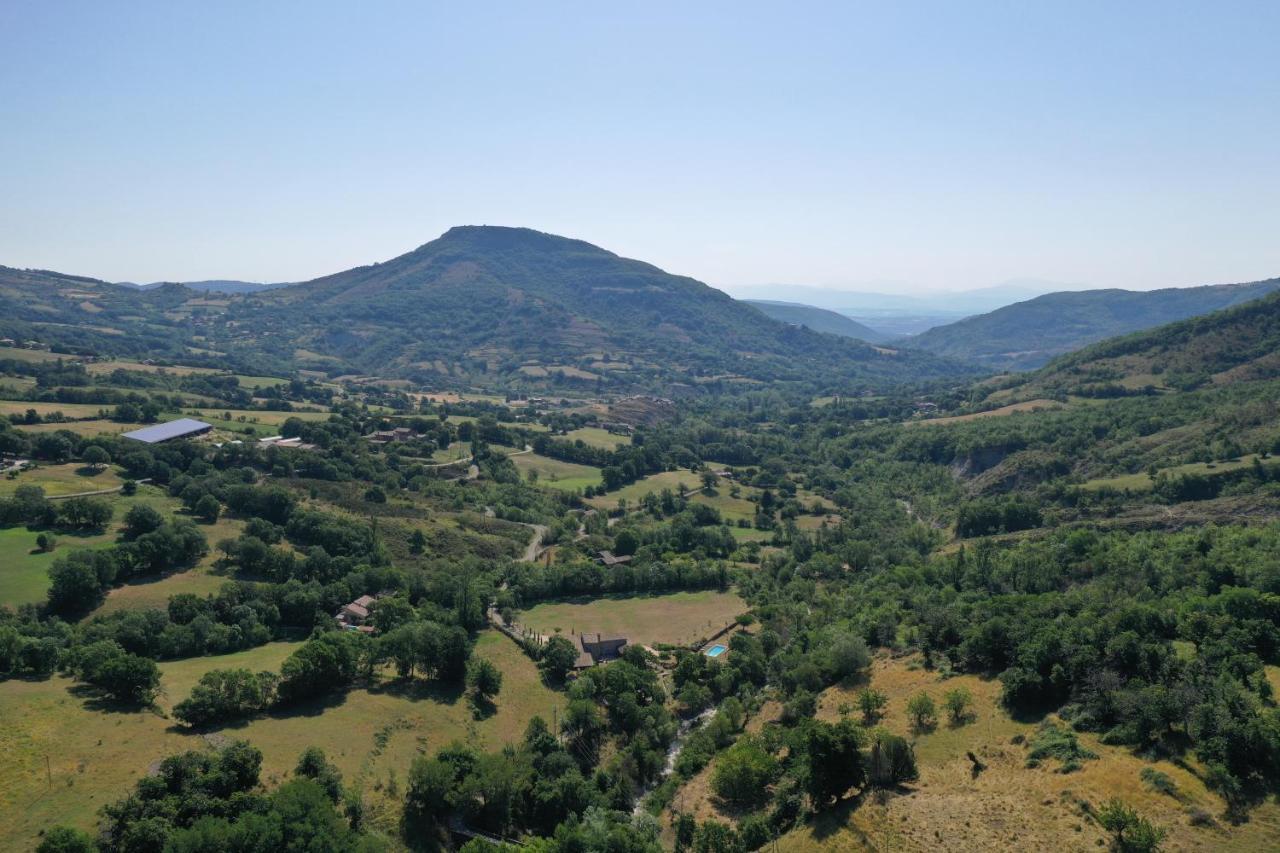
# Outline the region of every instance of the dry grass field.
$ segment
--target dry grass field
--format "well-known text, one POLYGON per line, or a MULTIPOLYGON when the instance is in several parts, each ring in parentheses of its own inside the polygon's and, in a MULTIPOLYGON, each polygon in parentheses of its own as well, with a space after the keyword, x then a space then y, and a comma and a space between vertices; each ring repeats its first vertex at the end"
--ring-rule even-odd
POLYGON ((728 624, 748 606, 732 592, 698 591, 649 596, 612 597, 589 600, 543 603, 520 613, 517 618, 520 623, 543 634, 598 633, 626 636, 631 643, 650 645, 657 643, 684 645, 696 643, 728 624))
POLYGON ((408 685, 384 677, 372 686, 222 730, 208 737, 188 733, 164 716, 172 705, 185 697, 203 672, 216 668, 277 669, 297 643, 275 643, 241 653, 165 663, 161 668, 165 694, 154 711, 115 711, 87 707, 90 702, 68 678, 0 683, 0 798, 0 850, 30 850, 40 830, 60 822, 91 830, 100 806, 120 798, 157 761, 175 752, 204 748, 224 738, 247 738, 264 752, 263 780, 272 785, 287 776, 305 747, 319 745, 350 781, 360 785, 370 806, 370 819, 385 829, 393 828, 410 761, 422 750, 432 751, 459 739, 490 749, 518 740, 532 715, 552 718, 553 709, 563 705, 563 696, 544 687, 534 664, 508 639, 490 631, 480 636, 475 653, 496 663, 505 675, 495 715, 476 721, 460 692, 419 681, 408 685), (387 796, 388 781, 394 777, 399 790, 396 797, 387 796))
MULTIPOLYGON (((1280 807, 1273 803, 1255 809, 1248 824, 1233 827, 1220 821, 1224 803, 1205 787, 1193 762, 1181 767, 1167 761, 1147 761, 1126 749, 1102 745, 1095 736, 1080 734, 1080 744, 1099 755, 1071 773, 1057 772, 1058 762, 1050 759, 1034 769, 1026 767, 1027 746, 1012 742, 1016 736, 1031 737, 1037 723, 1013 721, 999 706, 1000 683, 965 675, 945 680, 918 666, 918 659, 876 658, 870 682, 890 697, 883 727, 914 739, 920 771, 919 781, 886 796, 869 795, 860 802, 845 804, 780 838, 779 849, 791 853, 876 850, 927 851, 1064 851, 1105 849, 1108 836, 1086 812, 1084 803, 1093 809, 1118 796, 1169 833, 1165 851, 1225 850, 1238 851, 1273 849, 1280 832, 1280 807), (910 697, 923 690, 940 703, 945 692, 961 685, 975 696, 975 718, 955 728, 943 719, 931 732, 911 734, 905 708, 910 697), (1141 781, 1139 773, 1151 766, 1175 780, 1179 798, 1155 792, 1141 781), (1189 823, 1188 812, 1198 808, 1218 819, 1215 825, 1197 828, 1189 823), (966 752, 973 751, 987 767, 974 778, 966 752)), ((822 694, 818 716, 837 719, 842 704, 853 704, 857 689, 834 688, 822 694)))
POLYGON ((965 422, 982 418, 1006 416, 1021 412, 1027 412, 1039 410, 1061 408, 1062 404, 1056 401, 1047 399, 1036 399, 1008 405, 987 411, 963 415, 906 421, 911 425, 943 425, 951 423, 965 422))

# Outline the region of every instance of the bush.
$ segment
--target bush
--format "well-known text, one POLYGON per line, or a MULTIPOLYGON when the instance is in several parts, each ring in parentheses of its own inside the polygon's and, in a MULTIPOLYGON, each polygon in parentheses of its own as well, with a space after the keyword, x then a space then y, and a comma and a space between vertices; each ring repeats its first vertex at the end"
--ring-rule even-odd
POLYGON ((944 694, 943 705, 947 712, 952 725, 959 725, 968 719, 971 715, 972 695, 968 688, 958 687, 944 694))
POLYGON ((1160 844, 1167 835, 1167 831, 1152 824, 1118 799, 1112 799, 1098 811, 1098 822, 1113 835, 1113 848, 1122 853, 1151 853, 1160 849, 1160 844))
POLYGON ((912 697, 908 702, 907 709, 913 728, 917 730, 926 730, 932 728, 936 723, 936 706, 933 699, 927 693, 921 692, 912 697))
POLYGON ((884 788, 892 787, 919 778, 913 747, 903 738, 883 731, 877 733, 873 742, 868 761, 868 780, 874 786, 884 788))

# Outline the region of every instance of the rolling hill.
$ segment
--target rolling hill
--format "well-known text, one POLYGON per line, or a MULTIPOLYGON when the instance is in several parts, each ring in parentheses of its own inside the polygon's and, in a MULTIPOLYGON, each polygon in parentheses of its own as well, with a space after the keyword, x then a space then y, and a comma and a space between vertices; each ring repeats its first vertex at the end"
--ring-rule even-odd
POLYGON ((774 319, 792 325, 806 327, 815 331, 861 340, 870 343, 882 343, 889 340, 890 336, 869 327, 839 313, 818 307, 797 303, 762 300, 743 300, 774 319))
POLYGON ((1010 382, 991 396, 1001 399, 1027 399, 1049 396, 1071 396, 1103 398, 1188 390, 1250 381, 1280 378, 1280 292, 1273 292, 1256 300, 1227 309, 1094 344, 1079 351, 1056 359, 1044 368, 1010 382))
POLYGON ((331 376, 375 373, 433 383, 533 387, 634 387, 665 388, 783 380, 880 386, 962 376, 973 371, 954 361, 923 352, 881 348, 781 323, 709 286, 579 241, 519 228, 458 226, 435 240, 391 260, 276 289, 236 294, 202 293, 174 284, 147 290, 50 272, 0 269, 0 331, 6 336, 115 354, 146 351, 151 357, 178 357, 192 348, 228 354, 246 369, 265 365, 313 368, 331 376))
POLYGON ((910 346, 974 363, 995 370, 1026 370, 1038 368, 1058 356, 1111 337, 1130 333, 1245 303, 1280 288, 1280 278, 1252 283, 1165 289, 1141 292, 1112 289, 1048 294, 930 330, 909 340, 910 346))

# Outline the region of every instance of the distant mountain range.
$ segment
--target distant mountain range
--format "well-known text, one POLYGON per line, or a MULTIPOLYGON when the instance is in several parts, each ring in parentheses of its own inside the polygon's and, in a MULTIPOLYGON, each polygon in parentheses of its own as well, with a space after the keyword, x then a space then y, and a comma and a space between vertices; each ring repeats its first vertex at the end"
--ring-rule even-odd
POLYGON ((754 306, 773 319, 792 325, 803 326, 816 331, 857 339, 870 343, 883 343, 895 336, 871 328, 839 313, 818 307, 796 303, 761 300, 742 300, 747 303, 754 306))
POLYGON ((1052 292, 1082 289, 1081 285, 1024 278, 977 289, 914 294, 908 283, 876 282, 868 286, 875 288, 894 288, 901 292, 890 293, 873 290, 835 290, 803 285, 774 284, 733 287, 734 294, 743 299, 801 304, 836 312, 893 337, 912 335, 974 315, 991 311, 1003 306, 1052 292))
MULTIPOLYGON (((288 283, 259 283, 234 280, 206 280, 200 281, 176 282, 190 289, 203 292, 217 292, 231 294, 237 294, 250 293, 288 286, 288 283)), ((119 284, 144 290, 149 290, 161 287, 175 282, 157 282, 145 284, 138 284, 131 282, 117 282, 119 284)))
POLYGON ((1252 283, 1165 289, 1139 292, 1113 289, 1048 294, 933 329, 909 339, 909 345, 996 370, 1027 370, 1042 366, 1056 356, 1077 350, 1100 340, 1153 327, 1251 301, 1280 288, 1280 278, 1252 283))
POLYGON ((56 273, 0 268, 0 335, 105 353, 197 358, 220 352, 246 366, 313 369, 331 376, 359 373, 400 376, 431 384, 524 387, 675 388, 782 381, 827 382, 835 387, 882 386, 971 375, 971 367, 927 353, 882 348, 780 322, 706 285, 579 241, 519 228, 470 226, 451 229, 445 235, 395 259, 288 286, 234 293, 214 301, 184 285, 162 284, 146 289, 56 273))

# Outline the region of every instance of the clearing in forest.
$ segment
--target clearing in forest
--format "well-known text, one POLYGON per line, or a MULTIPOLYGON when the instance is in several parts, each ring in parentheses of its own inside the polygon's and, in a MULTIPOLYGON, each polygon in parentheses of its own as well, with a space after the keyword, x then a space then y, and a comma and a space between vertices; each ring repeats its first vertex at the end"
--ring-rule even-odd
POLYGON ((520 613, 516 618, 519 623, 545 635, 595 633, 627 637, 629 643, 647 645, 659 644, 692 645, 710 636, 733 621, 735 617, 746 611, 747 605, 735 593, 706 590, 647 596, 624 596, 542 603, 520 613))

